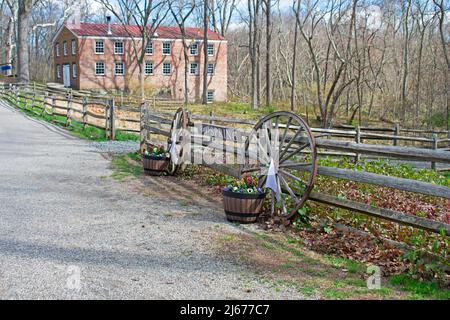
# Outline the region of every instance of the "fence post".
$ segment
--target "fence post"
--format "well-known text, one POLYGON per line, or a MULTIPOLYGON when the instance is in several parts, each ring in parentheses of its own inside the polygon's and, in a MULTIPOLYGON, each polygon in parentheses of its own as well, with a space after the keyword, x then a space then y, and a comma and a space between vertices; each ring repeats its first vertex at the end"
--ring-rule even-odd
POLYGON ((71 126, 72 122, 72 93, 70 90, 67 94, 67 111, 66 118, 67 118, 66 122, 66 126, 71 126))
POLYGON ((397 122, 394 127, 394 134, 393 145, 396 146, 397 146, 398 142, 397 138, 395 137, 399 136, 400 130, 400 126, 397 122))
POLYGON ((113 140, 115 139, 115 122, 114 113, 115 111, 114 99, 110 99, 112 100, 108 100, 107 115, 107 120, 106 118, 107 124, 106 126, 107 130, 107 135, 108 139, 113 140))
POLYGON ((87 98, 85 97, 83 97, 82 103, 83 117, 82 115, 83 126, 83 130, 85 130, 87 126, 87 98))
MULTIPOLYGON (((433 150, 437 150, 438 148, 438 139, 437 134, 433 133, 432 137, 433 141, 432 144, 432 148, 433 150)), ((436 162, 431 162, 431 169, 434 170, 436 169, 436 162)))
MULTIPOLYGON (((361 143, 361 131, 359 123, 355 128, 356 130, 355 141, 357 144, 361 143)), ((355 163, 358 163, 360 160, 360 154, 358 153, 356 153, 355 159, 355 163)))
POLYGON ((145 143, 147 131, 145 128, 146 122, 146 117, 147 119, 146 112, 146 106, 147 102, 143 101, 142 101, 140 105, 140 150, 141 154, 143 154, 145 149, 145 143))
POLYGON ((53 92, 52 97, 51 112, 51 113, 53 117, 55 107, 56 105, 55 95, 53 92))
POLYGON ((209 113, 210 119, 209 123, 212 124, 213 124, 213 118, 214 116, 213 111, 210 111, 210 115, 209 113))

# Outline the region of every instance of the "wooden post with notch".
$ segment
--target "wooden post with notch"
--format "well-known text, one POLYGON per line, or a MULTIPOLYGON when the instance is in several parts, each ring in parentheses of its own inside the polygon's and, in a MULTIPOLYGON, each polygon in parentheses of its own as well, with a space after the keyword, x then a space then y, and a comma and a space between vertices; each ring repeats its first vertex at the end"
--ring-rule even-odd
POLYGON ((72 124, 72 93, 70 90, 67 94, 67 103, 66 126, 71 126, 72 124))
POLYGON ((82 102, 82 109, 83 113, 82 117, 83 123, 83 129, 84 131, 87 127, 88 122, 87 117, 88 116, 87 113, 88 109, 87 108, 87 98, 85 97, 83 97, 82 102))
MULTIPOLYGON (((358 124, 355 129, 356 129, 355 141, 357 144, 361 143, 361 132, 360 125, 358 124)), ((358 153, 356 153, 355 159, 355 163, 358 163, 360 160, 360 154, 358 153)))
POLYGON ((140 150, 141 154, 143 154, 145 149, 145 142, 146 138, 147 130, 145 127, 147 115, 147 103, 148 102, 142 101, 140 105, 140 150))
POLYGON ((115 108, 114 99, 110 99, 112 100, 108 100, 106 111, 106 125, 105 125, 107 137, 110 141, 115 139, 115 120, 114 116, 115 108))
POLYGON ((397 122, 394 127, 394 132, 393 145, 396 146, 398 145, 397 135, 398 137, 400 133, 400 126, 397 122))
MULTIPOLYGON (((433 133, 432 136, 432 140, 433 140, 432 144, 432 148, 433 150, 437 150, 438 148, 438 138, 436 133, 433 133)), ((436 162, 432 161, 434 162, 431 162, 431 168, 432 170, 436 170, 436 162)))

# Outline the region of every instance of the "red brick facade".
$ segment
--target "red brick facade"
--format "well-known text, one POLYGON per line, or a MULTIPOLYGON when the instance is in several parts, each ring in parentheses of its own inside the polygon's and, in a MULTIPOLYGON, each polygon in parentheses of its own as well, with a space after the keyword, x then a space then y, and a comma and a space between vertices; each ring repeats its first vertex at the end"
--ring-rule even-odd
MULTIPOLYGON (((105 36, 97 35, 80 35, 80 29, 73 29, 70 24, 63 27, 54 40, 54 47, 55 81, 63 84, 64 70, 64 65, 70 65, 70 86, 76 89, 85 90, 125 90, 139 87, 139 67, 134 58, 132 39, 122 35, 117 31, 110 35, 105 32, 105 36), (103 53, 96 53, 96 42, 103 42, 103 53), (102 61, 104 66, 104 75, 97 74, 102 69, 102 61), (119 52, 123 45, 123 55, 119 52), (72 44, 76 46, 72 52, 72 44), (123 75, 121 74, 122 68, 123 63, 123 75), (98 61, 97 71, 95 67, 98 61), (116 41, 117 48, 115 53, 116 41)), ((164 32, 157 32, 158 37, 154 38, 152 42, 153 52, 145 55, 146 71, 154 71, 145 75, 145 87, 153 91, 165 92, 175 99, 184 99, 184 72, 185 64, 182 41, 176 32, 168 33, 167 30, 172 31, 171 27, 165 27, 164 32), (163 54, 163 43, 170 47, 170 54, 163 54), (164 74, 163 69, 168 73, 170 65, 170 74, 164 74)), ((212 40, 207 40, 211 51, 208 58, 210 70, 212 74, 208 76, 208 90, 213 101, 227 101, 227 44, 226 40, 209 30, 212 40)), ((188 44, 193 42, 197 43, 197 54, 189 52, 188 73, 188 80, 189 96, 191 101, 197 101, 201 100, 203 84, 203 43, 200 32, 188 39, 188 44)), ((81 24, 85 26, 92 24, 81 24)))

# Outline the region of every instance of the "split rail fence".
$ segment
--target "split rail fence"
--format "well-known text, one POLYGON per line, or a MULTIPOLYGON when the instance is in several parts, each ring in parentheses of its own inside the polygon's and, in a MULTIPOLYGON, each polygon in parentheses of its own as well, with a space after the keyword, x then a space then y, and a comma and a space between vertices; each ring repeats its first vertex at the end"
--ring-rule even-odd
MULTIPOLYGON (((361 143, 324 138, 319 136, 316 140, 316 146, 319 151, 328 150, 394 159, 439 163, 450 165, 450 152, 445 149, 430 149, 410 147, 361 143)), ((425 182, 341 168, 318 166, 318 174, 320 175, 391 188, 425 195, 450 199, 450 188, 425 182)), ((312 192, 309 197, 310 200, 362 213, 367 215, 434 232, 450 235, 450 224, 421 217, 414 216, 388 209, 381 208, 331 195, 316 192, 312 192)), ((251 121, 228 118, 190 114, 190 121, 202 121, 204 133, 220 132, 220 137, 224 139, 224 144, 218 147, 215 143, 212 148, 209 142, 215 139, 214 135, 203 137, 202 148, 211 148, 219 152, 231 152, 226 144, 234 144, 234 156, 239 154, 240 147, 235 134, 228 134, 237 130, 240 135, 246 137, 255 123, 251 121)), ((171 126, 174 113, 158 112, 144 107, 141 113, 142 122, 141 127, 141 146, 147 143, 152 144, 164 143, 171 135, 171 126)), ((209 164, 205 165, 225 174, 239 178, 240 174, 239 167, 225 164, 209 164)), ((192 153, 203 152, 194 148, 192 153)))
MULTIPOLYGON (((153 109, 154 103, 147 101, 139 106, 116 105, 116 99, 103 99, 99 97, 82 95, 76 92, 56 90, 44 87, 10 84, 0 85, 0 97, 19 107, 40 115, 45 114, 58 115, 65 119, 63 125, 72 125, 72 121, 82 122, 83 127, 90 126, 105 130, 109 139, 113 139, 118 130, 126 132, 141 133, 141 143, 156 142, 149 139, 159 138, 164 143, 170 135, 170 128, 174 114, 170 112, 157 112, 153 109)), ((319 154, 326 155, 353 156, 358 160, 361 155, 374 157, 413 161, 431 162, 433 168, 438 163, 450 166, 450 152, 448 148, 449 138, 435 138, 439 134, 448 134, 444 132, 427 132, 436 135, 432 138, 373 133, 368 128, 352 130, 346 130, 311 128, 316 135, 316 145, 319 154), (421 147, 399 146, 402 141, 419 143, 421 147), (392 141, 392 144, 372 144, 364 142, 380 141, 392 141)), ((318 166, 318 174, 331 177, 397 189, 410 192, 450 199, 450 188, 429 183, 348 169, 318 166)), ((308 199, 315 201, 434 232, 443 232, 450 236, 450 225, 445 223, 373 206, 313 191, 308 199)), ((222 131, 225 142, 237 144, 235 140, 227 140, 227 130, 237 130, 244 138, 256 123, 255 121, 207 115, 190 114, 190 120, 206 123, 212 131, 222 131)), ((209 166, 216 170, 235 177, 239 177, 239 169, 228 165, 211 164, 209 166)), ((227 151, 224 146, 220 151, 227 151)), ((204 147, 210 147, 206 142, 204 147)))

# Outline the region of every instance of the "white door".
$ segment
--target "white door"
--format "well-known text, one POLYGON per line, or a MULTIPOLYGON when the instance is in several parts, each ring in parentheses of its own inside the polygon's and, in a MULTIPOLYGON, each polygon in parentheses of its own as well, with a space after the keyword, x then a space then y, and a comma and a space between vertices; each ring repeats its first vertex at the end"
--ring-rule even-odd
POLYGON ((70 66, 68 63, 67 65, 63 65, 63 79, 64 87, 70 87, 70 66))

